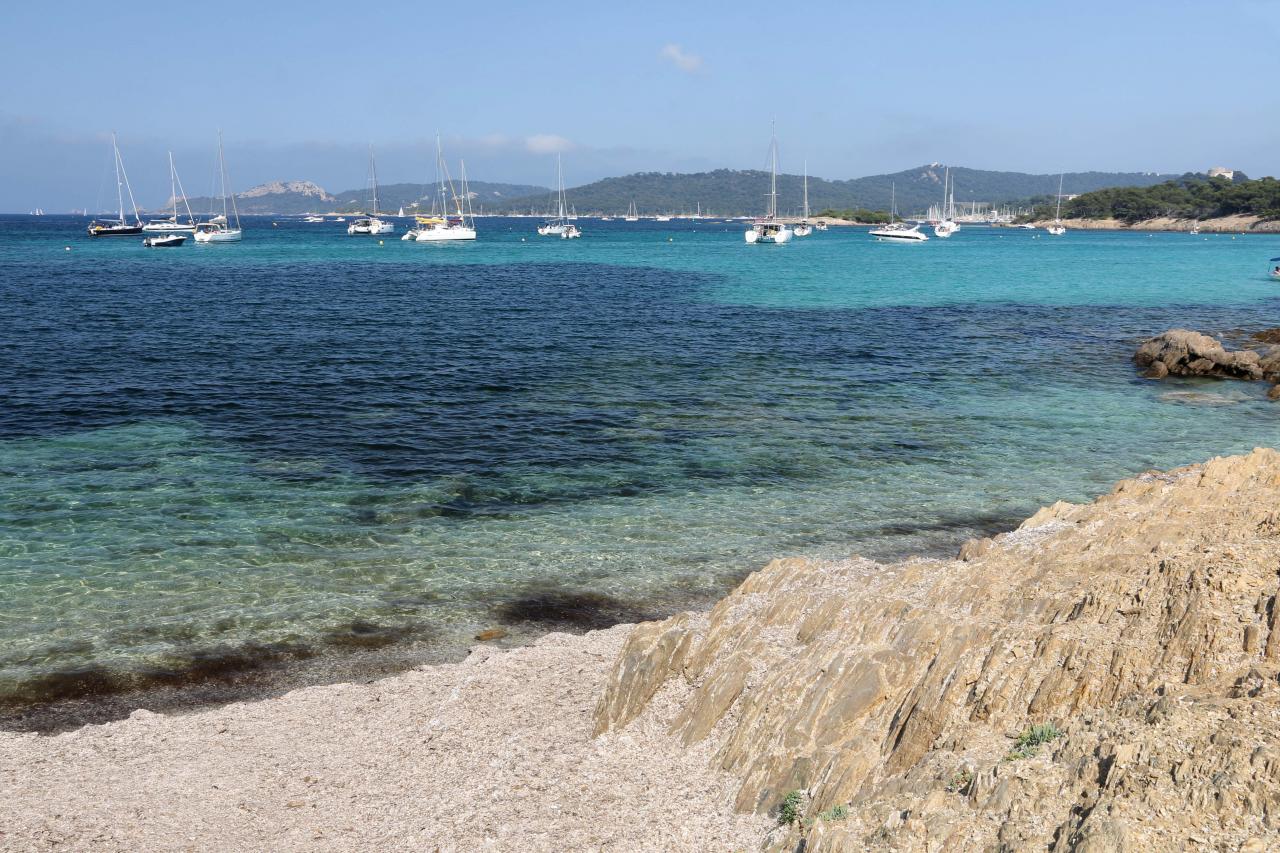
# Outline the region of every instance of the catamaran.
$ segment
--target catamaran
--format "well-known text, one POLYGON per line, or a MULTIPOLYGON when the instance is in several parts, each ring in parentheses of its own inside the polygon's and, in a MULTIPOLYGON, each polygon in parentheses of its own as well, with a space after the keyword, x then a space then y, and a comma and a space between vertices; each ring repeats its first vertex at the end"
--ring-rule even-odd
POLYGON ((745 232, 744 236, 747 244, 780 244, 788 242, 793 235, 792 230, 784 223, 777 219, 777 169, 778 149, 775 131, 771 138, 770 149, 771 171, 771 179, 768 209, 766 215, 753 221, 752 227, 745 232))
POLYGON ((173 210, 171 216, 165 219, 151 220, 144 226, 143 231, 148 232, 190 232, 195 230, 195 219, 191 212, 186 195, 176 171, 172 152, 168 152, 171 182, 171 199, 173 210), (187 222, 179 221, 178 206, 179 194, 186 212, 187 222))
POLYGON ((394 233, 394 224, 379 217, 377 188, 376 165, 372 145, 370 145, 370 177, 372 189, 371 206, 371 215, 361 216, 352 221, 347 230, 348 235, 380 235, 394 233))
POLYGON ((920 243, 930 239, 919 230, 919 223, 909 226, 904 222, 899 222, 896 205, 896 182, 891 184, 891 222, 882 228, 873 229, 868 233, 879 241, 902 243, 920 243))
POLYGON ((218 134, 218 157, 223 213, 196 225, 194 239, 196 243, 223 243, 240 242, 242 238, 242 230, 234 193, 227 190, 228 181, 221 130, 218 134), (230 196, 230 210, 235 222, 234 228, 230 226, 228 218, 228 196, 230 196))
POLYGON ((571 226, 566 201, 561 157, 557 153, 557 192, 556 196, 557 212, 556 216, 550 219, 537 229, 538 234, 544 236, 559 236, 565 238, 581 237, 581 233, 576 226, 571 226), (571 228, 574 233, 569 233, 571 228))
POLYGON ((112 132, 112 144, 117 187, 119 210, 119 218, 115 220, 92 220, 87 229, 89 236, 94 237, 136 235, 142 233, 143 227, 129 183, 117 142, 117 135, 112 132), (129 224, 126 219, 123 197, 126 188, 134 211, 135 224, 129 224))
POLYGON ((1055 217, 1054 224, 1046 229, 1048 234, 1054 236, 1060 236, 1066 234, 1066 228, 1062 225, 1060 216, 1062 195, 1063 175, 1060 173, 1060 177, 1056 203, 1055 217))
POLYGON ((935 224, 934 231, 936 237, 943 238, 948 238, 960 229, 959 224, 954 221, 954 189, 950 176, 950 167, 947 166, 944 176, 944 195, 943 202, 940 212, 940 220, 935 224))
POLYGON ((466 177, 465 162, 461 164, 460 176, 462 191, 460 196, 456 191, 445 162, 440 139, 437 134, 437 197, 433 202, 431 215, 416 215, 415 226, 400 239, 428 242, 476 240, 477 236, 466 177))

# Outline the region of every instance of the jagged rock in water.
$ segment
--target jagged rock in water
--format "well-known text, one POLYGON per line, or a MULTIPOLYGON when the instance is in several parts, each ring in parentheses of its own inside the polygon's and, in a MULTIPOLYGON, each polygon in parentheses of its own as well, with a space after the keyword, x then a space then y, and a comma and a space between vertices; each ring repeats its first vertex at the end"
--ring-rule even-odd
POLYGON ((1217 340, 1207 335, 1184 329, 1175 329, 1164 332, 1141 345, 1134 356, 1134 361, 1151 378, 1161 378, 1168 374, 1183 376, 1207 376, 1255 380, 1263 378, 1263 370, 1258 353, 1251 350, 1229 351, 1217 340))
POLYGON ((715 764, 737 778, 736 808, 772 812, 792 789, 806 792, 804 820, 773 833, 773 850, 831 851, 856 849, 1108 851, 1207 848, 1280 850, 1280 452, 1262 450, 1129 480, 1089 505, 1056 504, 1039 511, 1016 530, 964 548, 965 560, 910 560, 890 566, 866 561, 777 560, 751 576, 707 614, 686 614, 638 628, 626 643, 596 710, 597 730, 667 728, 689 744, 711 740, 715 764))

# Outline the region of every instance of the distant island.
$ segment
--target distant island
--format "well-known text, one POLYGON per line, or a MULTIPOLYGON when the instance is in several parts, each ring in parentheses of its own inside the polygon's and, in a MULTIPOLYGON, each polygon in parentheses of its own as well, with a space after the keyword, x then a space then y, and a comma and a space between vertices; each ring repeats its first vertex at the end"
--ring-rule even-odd
MULTIPOLYGON (((722 169, 697 173, 639 173, 600 180, 568 190, 569 201, 579 214, 624 214, 633 201, 641 214, 697 214, 724 216, 761 214, 770 182, 768 171, 722 169)), ((846 180, 832 180, 809 176, 810 211, 823 211, 835 218, 852 218, 865 222, 881 222, 882 218, 857 218, 859 210, 885 217, 894 200, 902 216, 919 215, 941 199, 944 166, 928 164, 904 171, 846 180)), ((331 211, 350 212, 367 208, 368 191, 363 188, 331 193, 308 181, 276 181, 236 195, 242 213, 288 215, 331 211)), ((1000 205, 1029 204, 1031 199, 1048 197, 1057 191, 1058 176, 952 167, 957 203, 974 201, 1000 205)), ((476 212, 530 214, 547 210, 552 191, 544 186, 472 181, 468 183, 476 212)), ((1169 176, 1152 173, 1079 172, 1066 175, 1066 184, 1072 191, 1085 192, 1116 187, 1147 187, 1167 181, 1169 176)), ((429 206, 435 188, 431 184, 397 183, 379 188, 380 206, 384 211, 409 210, 420 200, 429 206)), ((802 211, 803 176, 783 173, 778 179, 781 213, 794 217, 802 211)), ((191 199, 193 212, 210 210, 210 198, 191 199)))

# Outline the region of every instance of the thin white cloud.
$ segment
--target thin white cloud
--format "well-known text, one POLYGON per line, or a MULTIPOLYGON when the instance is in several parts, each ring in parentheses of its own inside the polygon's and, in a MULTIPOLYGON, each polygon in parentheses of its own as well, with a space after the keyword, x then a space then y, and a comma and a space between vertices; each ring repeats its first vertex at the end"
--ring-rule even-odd
POLYGON ((571 141, 561 136, 550 134, 536 134, 525 138, 525 146, 528 151, 537 154, 546 154, 563 152, 569 150, 573 147, 571 141))
POLYGON ((685 72, 694 73, 701 69, 703 61, 700 56, 686 51, 681 45, 670 43, 663 47, 659 53, 659 57, 685 72))

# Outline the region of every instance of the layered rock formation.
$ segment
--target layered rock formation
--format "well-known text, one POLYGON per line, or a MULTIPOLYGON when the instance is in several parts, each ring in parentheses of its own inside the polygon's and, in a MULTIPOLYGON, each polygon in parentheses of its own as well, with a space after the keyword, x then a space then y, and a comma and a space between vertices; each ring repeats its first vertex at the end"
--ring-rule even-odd
POLYGON ((619 657, 595 712, 597 732, 647 730, 661 723, 686 744, 712 749, 712 764, 738 778, 737 809, 797 816, 771 836, 770 847, 785 850, 907 849, 918 850, 1077 850, 1278 849, 1280 840, 1280 453, 1261 451, 1122 482, 1108 495, 1088 505, 1054 504, 1009 534, 968 543, 956 561, 914 560, 891 566, 859 560, 833 564, 800 559, 778 560, 752 576, 707 614, 686 614, 636 628, 619 657))
POLYGON ((1134 360, 1147 378, 1160 379, 1170 375, 1183 376, 1199 376, 1248 380, 1266 380, 1277 384, 1269 395, 1273 400, 1280 396, 1280 346, 1272 346, 1261 352, 1253 350, 1229 351, 1213 337, 1186 329, 1173 329, 1165 332, 1143 343, 1135 353, 1134 360))

